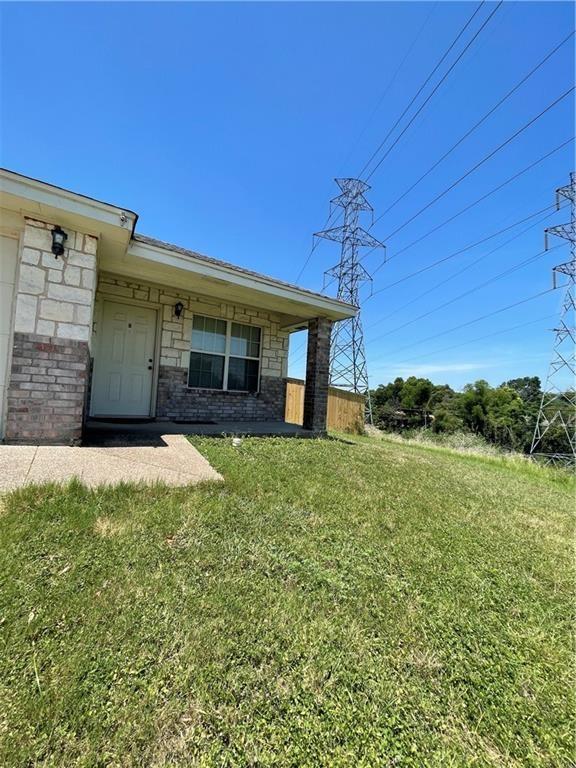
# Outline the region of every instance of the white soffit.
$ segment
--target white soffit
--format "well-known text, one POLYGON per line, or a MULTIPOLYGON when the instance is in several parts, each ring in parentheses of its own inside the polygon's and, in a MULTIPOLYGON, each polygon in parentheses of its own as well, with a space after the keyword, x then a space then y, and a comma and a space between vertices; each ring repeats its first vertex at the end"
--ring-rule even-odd
POLYGON ((217 297, 222 300, 258 307, 296 318, 309 319, 320 315, 335 320, 355 316, 356 308, 343 302, 260 276, 212 259, 196 257, 147 243, 132 241, 124 258, 113 263, 106 260, 101 263, 101 268, 112 272, 124 271, 126 275, 141 276, 145 280, 167 284, 184 289, 217 297))
POLYGON ((20 216, 35 218, 98 237, 105 248, 118 256, 125 250, 129 242, 138 216, 133 212, 105 203, 5 170, 0 170, 0 207, 16 213, 20 216))

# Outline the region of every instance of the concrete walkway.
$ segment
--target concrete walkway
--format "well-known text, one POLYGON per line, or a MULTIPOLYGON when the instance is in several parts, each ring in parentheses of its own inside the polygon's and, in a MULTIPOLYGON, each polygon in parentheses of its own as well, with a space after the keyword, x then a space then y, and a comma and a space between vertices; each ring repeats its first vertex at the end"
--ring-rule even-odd
POLYGON ((123 482, 162 482, 172 486, 182 486, 208 480, 222 480, 221 475, 214 470, 206 459, 181 435, 165 434, 148 440, 142 439, 135 443, 111 440, 101 445, 76 447, 56 446, 0 446, 0 491, 11 490, 28 484, 50 482, 65 483, 76 477, 87 486, 114 485, 123 482))

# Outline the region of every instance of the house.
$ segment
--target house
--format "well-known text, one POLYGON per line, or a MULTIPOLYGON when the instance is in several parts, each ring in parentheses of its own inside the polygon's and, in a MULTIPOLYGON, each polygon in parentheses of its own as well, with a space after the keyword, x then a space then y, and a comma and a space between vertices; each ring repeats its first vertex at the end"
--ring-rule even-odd
POLYGON ((284 417, 288 346, 291 332, 308 327, 304 428, 322 433, 326 425, 330 333, 333 322, 355 315, 356 308, 342 302, 201 254, 135 233, 138 216, 132 211, 5 170, 0 171, 0 437, 9 443, 77 444, 88 418, 206 421, 280 422, 284 417))

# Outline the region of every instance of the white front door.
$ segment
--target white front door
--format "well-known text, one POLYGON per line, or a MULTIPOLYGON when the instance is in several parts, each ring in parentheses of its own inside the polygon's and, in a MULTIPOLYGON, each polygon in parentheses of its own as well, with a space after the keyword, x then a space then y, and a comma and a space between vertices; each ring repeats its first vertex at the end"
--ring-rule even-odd
POLYGON ((0 236, 0 440, 3 435, 3 416, 5 408, 6 391, 8 384, 8 366, 10 357, 11 337, 11 328, 14 288, 16 273, 18 246, 18 241, 4 236, 0 236))
POLYGON ((101 326, 98 330, 99 339, 94 364, 91 400, 91 416, 149 416, 151 411, 151 398, 153 377, 156 324, 156 311, 152 309, 104 301, 101 326))

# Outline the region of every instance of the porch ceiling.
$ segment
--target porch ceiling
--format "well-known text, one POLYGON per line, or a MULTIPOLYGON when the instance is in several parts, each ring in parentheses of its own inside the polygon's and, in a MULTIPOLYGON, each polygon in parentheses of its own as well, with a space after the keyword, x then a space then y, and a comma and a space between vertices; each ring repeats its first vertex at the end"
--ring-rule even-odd
POLYGON ((343 302, 293 286, 193 252, 136 235, 125 254, 120 257, 105 251, 100 254, 99 269, 117 274, 177 288, 217 298, 223 301, 264 309, 282 315, 284 326, 296 326, 300 323, 306 324, 309 319, 320 316, 336 320, 354 316, 356 308, 343 302))

